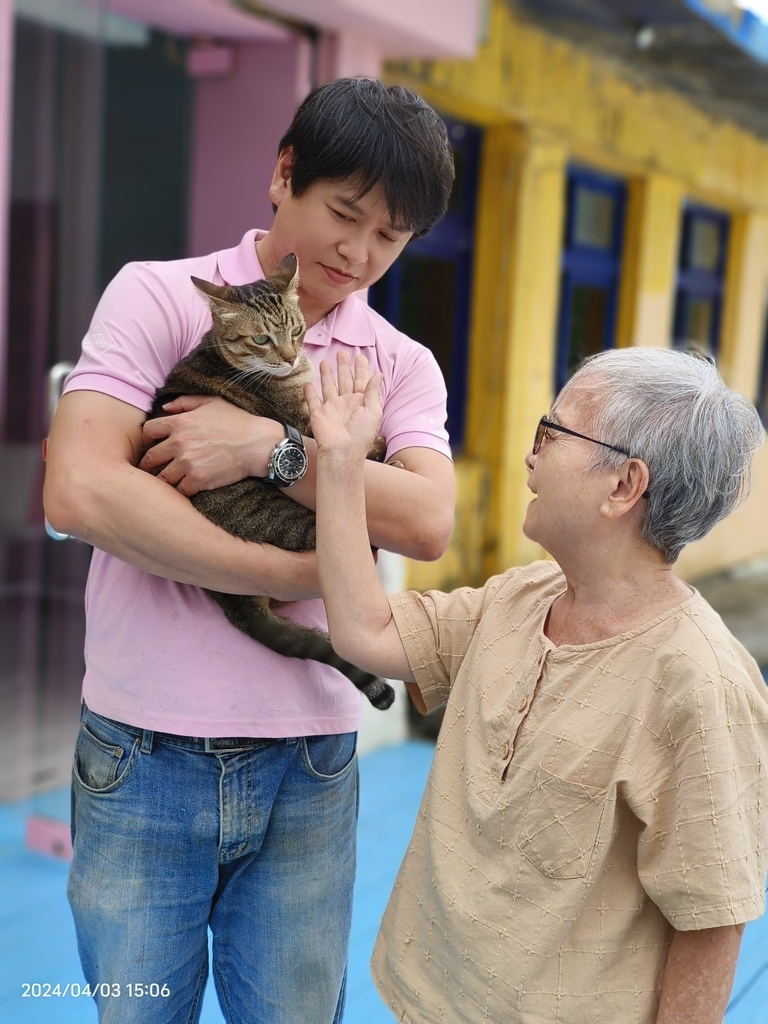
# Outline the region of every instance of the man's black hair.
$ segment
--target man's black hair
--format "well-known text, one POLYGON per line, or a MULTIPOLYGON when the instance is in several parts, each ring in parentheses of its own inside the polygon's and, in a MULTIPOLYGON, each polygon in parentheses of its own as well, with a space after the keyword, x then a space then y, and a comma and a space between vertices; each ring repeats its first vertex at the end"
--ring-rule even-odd
POLYGON ((358 179, 360 188, 354 199, 360 199, 380 182, 394 226, 420 237, 426 234, 445 212, 454 178, 454 165, 445 125, 437 113, 420 97, 402 86, 386 86, 378 80, 362 78, 342 78, 313 90, 300 105, 290 126, 280 142, 279 149, 292 147, 294 159, 290 182, 292 193, 298 197, 317 180, 358 179))

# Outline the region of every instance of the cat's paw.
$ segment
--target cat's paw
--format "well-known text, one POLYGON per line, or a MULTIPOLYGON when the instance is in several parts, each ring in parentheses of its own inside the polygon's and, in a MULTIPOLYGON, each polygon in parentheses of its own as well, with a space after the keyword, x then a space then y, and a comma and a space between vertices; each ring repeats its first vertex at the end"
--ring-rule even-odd
POLYGON ((377 435, 374 440, 367 454, 366 458, 374 461, 383 462, 386 452, 386 439, 381 435, 377 435))

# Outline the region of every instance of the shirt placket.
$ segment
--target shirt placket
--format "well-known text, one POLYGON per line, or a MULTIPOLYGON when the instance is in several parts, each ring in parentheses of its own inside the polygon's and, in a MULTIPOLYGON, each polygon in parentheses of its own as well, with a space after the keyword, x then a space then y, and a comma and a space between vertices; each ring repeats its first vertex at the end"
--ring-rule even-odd
POLYGON ((515 694, 515 701, 512 706, 507 720, 508 724, 508 734, 504 740, 498 753, 497 768, 497 775, 500 782, 504 782, 515 751, 519 731, 522 724, 530 710, 537 688, 545 670, 549 648, 542 646, 536 660, 534 670, 529 676, 529 692, 515 694))

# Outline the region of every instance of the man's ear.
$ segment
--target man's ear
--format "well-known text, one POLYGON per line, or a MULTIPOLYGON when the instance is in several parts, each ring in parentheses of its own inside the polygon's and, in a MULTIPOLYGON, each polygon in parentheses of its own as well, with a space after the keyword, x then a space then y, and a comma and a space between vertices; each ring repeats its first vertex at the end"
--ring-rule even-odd
POLYGON ((644 496, 647 492, 649 480, 649 473, 647 465, 640 459, 630 458, 616 470, 615 485, 611 493, 607 495, 601 506, 601 512, 608 518, 617 519, 629 512, 638 505, 644 512, 645 503, 644 496))
POLYGON ((273 173, 269 191, 269 197, 274 206, 279 206, 283 199, 291 190, 290 184, 293 168, 294 156, 293 149, 289 146, 280 151, 273 173))

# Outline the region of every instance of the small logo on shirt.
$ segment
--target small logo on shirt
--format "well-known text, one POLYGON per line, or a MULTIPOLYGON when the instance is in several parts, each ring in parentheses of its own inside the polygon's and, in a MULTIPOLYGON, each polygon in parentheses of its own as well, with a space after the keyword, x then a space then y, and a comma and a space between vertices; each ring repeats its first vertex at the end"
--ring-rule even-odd
POLYGON ((117 343, 105 326, 103 322, 99 322, 98 324, 94 325, 83 341, 82 347, 85 355, 89 360, 96 356, 102 354, 112 348, 117 347, 117 343))

